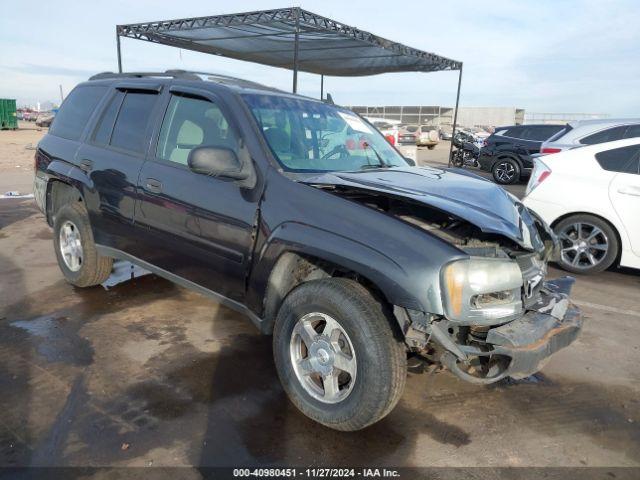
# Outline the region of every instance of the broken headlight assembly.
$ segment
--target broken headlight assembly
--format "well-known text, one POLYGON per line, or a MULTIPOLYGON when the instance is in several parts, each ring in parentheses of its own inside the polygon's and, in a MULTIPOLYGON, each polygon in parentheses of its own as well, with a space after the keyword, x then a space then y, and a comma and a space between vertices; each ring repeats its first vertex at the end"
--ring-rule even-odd
POLYGON ((485 325, 492 325, 509 321, 521 315, 523 310, 523 305, 521 295, 523 280, 522 274, 517 262, 509 259, 472 257, 450 263, 443 268, 441 275, 441 282, 445 312, 448 319, 466 324, 485 325))

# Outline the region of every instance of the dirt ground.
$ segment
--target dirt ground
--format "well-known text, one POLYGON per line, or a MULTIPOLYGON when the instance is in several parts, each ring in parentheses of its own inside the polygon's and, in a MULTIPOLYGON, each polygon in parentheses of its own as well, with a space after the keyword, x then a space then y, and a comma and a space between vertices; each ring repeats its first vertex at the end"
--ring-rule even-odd
MULTIPOLYGON (((578 341, 552 358, 541 374, 522 381, 505 381, 489 387, 466 384, 443 370, 409 376, 405 393, 396 409, 381 422, 357 434, 331 431, 305 418, 289 403, 277 379, 271 354, 270 337, 260 336, 250 322, 219 304, 151 275, 111 288, 76 289, 65 283, 56 263, 49 228, 31 199, 0 199, 0 466, 236 466, 240 465, 355 466, 377 465, 446 467, 451 466, 518 467, 527 466, 588 467, 640 467, 640 273, 621 269, 578 279, 572 296, 585 313, 585 328, 578 341)), ((24 146, 36 143, 41 131, 0 132, 0 193, 31 183, 33 151, 24 146)), ((447 149, 443 144, 432 153, 445 159, 447 149)), ((196 470, 184 469, 185 477, 200 478, 196 470)), ((552 269, 551 277, 562 273, 552 269)))
POLYGON ((21 121, 19 130, 0 130, 0 195, 10 190, 25 193, 31 193, 34 167, 34 149, 40 139, 47 129, 37 128, 34 123, 21 121))

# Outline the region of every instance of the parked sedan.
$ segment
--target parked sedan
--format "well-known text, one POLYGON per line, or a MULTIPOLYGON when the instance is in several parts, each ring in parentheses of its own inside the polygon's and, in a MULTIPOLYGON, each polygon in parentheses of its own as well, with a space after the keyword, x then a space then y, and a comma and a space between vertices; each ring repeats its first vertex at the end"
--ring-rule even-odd
POLYGON ((441 139, 449 141, 452 140, 453 130, 451 126, 443 126, 445 127, 441 127, 440 132, 441 139))
POLYGON ((558 262, 562 268, 571 272, 587 274, 603 271, 615 263, 632 268, 640 268, 640 137, 601 144, 567 151, 538 158, 527 188, 524 204, 535 212, 553 228, 561 243, 558 262))
POLYGON ((533 167, 532 155, 539 153, 542 142, 565 128, 561 125, 551 125, 541 124, 539 125, 518 125, 496 128, 494 133, 487 138, 485 144, 482 148, 479 162, 481 169, 492 172, 494 180, 500 184, 511 184, 517 182, 523 177, 528 177, 533 167))
POLYGON ((51 113, 44 113, 46 114, 41 114, 37 117, 36 122, 36 126, 41 127, 50 127, 55 115, 51 113))

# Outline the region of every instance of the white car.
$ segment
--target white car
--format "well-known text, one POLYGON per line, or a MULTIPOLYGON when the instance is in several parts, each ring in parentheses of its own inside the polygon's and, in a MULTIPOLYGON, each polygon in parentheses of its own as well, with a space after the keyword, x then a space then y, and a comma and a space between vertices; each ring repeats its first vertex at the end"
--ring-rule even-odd
POLYGON ((382 135, 389 140, 393 138, 392 144, 395 145, 398 143, 398 139, 399 127, 401 122, 397 120, 388 119, 376 117, 364 117, 367 121, 371 123, 375 128, 379 130, 382 135))
POLYGON ((566 151, 537 158, 526 192, 523 203, 547 222, 558 236, 561 243, 559 265, 570 272, 587 274, 605 270, 615 262, 622 266, 640 269, 640 138, 631 138, 566 151))

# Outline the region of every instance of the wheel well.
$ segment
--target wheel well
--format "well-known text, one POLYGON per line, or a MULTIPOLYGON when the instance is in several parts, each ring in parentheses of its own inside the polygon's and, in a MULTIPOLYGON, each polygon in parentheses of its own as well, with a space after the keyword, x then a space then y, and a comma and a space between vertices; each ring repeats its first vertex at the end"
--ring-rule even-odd
POLYGON ((286 252, 280 256, 270 274, 267 286, 264 304, 264 320, 263 333, 271 333, 279 309, 283 301, 292 290, 303 283, 318 279, 332 277, 351 278, 365 287, 379 301, 385 305, 389 305, 381 290, 371 281, 358 273, 318 258, 292 252, 286 252))
POLYGON ((78 202, 83 202, 82 195, 78 189, 60 180, 51 180, 49 184, 47 195, 46 212, 47 222, 52 226, 55 220, 55 214, 61 207, 69 203, 78 202))
POLYGON ((505 154, 498 156, 493 164, 492 163, 491 170, 492 170, 499 161, 504 160, 508 160, 506 159, 512 160, 517 163, 519 167, 521 172, 522 172, 523 166, 522 162, 516 157, 512 155, 503 155, 505 154))
POLYGON ((599 219, 609 225, 613 231, 616 236, 618 243, 618 251, 616 257, 615 264, 618 264, 620 260, 622 251, 622 241, 620 233, 616 227, 609 220, 602 216, 589 212, 571 212, 563 215, 554 220, 550 225, 552 229, 555 229, 556 225, 563 220, 572 216, 581 215, 585 215, 594 217, 599 219))

